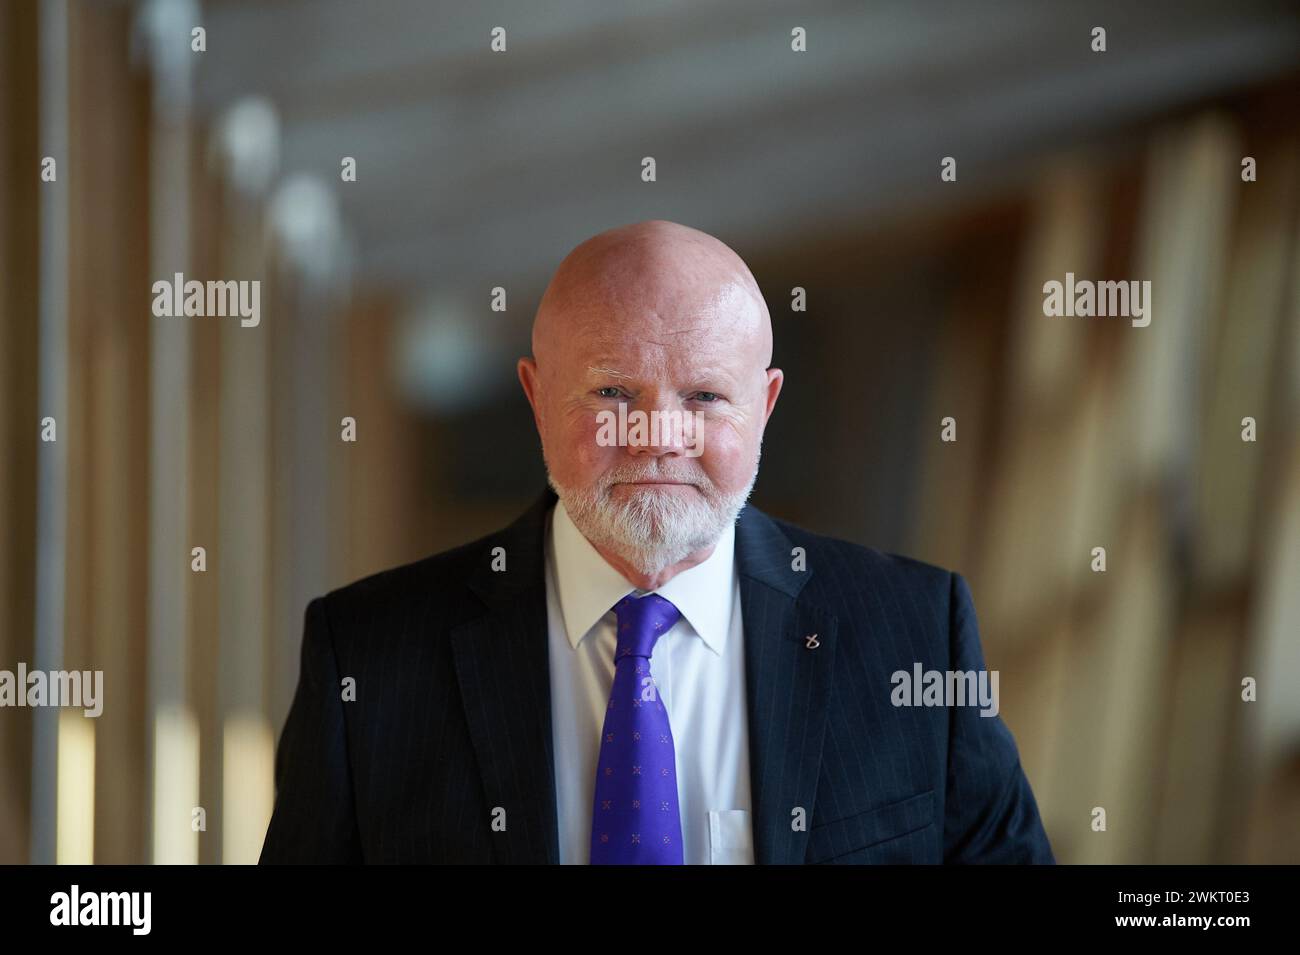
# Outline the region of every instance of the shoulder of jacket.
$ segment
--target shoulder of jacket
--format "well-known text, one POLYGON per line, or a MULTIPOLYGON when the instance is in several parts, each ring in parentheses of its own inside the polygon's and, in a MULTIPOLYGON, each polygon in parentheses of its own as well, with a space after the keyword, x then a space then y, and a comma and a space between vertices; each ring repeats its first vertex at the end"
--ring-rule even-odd
POLYGON ((946 568, 917 559, 831 536, 817 533, 780 519, 770 518, 790 540, 793 545, 804 548, 809 567, 815 574, 819 566, 832 561, 835 572, 832 577, 854 579, 875 584, 882 582, 930 591, 951 589, 955 575, 946 568))

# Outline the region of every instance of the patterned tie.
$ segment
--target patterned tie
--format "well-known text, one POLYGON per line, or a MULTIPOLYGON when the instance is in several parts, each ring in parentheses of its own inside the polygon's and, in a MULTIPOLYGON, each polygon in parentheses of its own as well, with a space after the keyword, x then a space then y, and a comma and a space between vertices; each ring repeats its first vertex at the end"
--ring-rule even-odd
POLYGON ((590 864, 684 864, 673 741, 668 716, 650 672, 650 657, 656 641, 681 617, 680 611, 667 599, 653 593, 640 598, 630 593, 613 607, 618 619, 614 677, 603 728, 595 783, 590 864))

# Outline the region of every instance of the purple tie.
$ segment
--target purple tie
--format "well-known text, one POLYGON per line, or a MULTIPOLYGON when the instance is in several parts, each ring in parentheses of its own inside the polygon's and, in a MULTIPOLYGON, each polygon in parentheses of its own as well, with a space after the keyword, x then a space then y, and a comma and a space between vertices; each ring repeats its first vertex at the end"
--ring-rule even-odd
POLYGON ((650 673, 650 656, 657 640, 681 617, 680 611, 668 600, 654 593, 639 598, 630 593, 613 607, 618 622, 614 677, 603 728, 595 782, 590 864, 684 864, 673 740, 666 711, 650 673))

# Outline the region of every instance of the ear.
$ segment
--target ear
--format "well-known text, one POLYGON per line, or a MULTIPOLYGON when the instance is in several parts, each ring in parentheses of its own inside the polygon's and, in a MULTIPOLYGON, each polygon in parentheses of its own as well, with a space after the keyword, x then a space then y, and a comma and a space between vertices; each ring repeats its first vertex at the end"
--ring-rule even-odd
POLYGON ((524 392, 533 412, 534 420, 540 437, 541 431, 541 417, 538 404, 538 373, 536 361, 530 357, 521 357, 517 364, 517 374, 524 392))
POLYGON ((772 413, 783 384, 783 373, 781 369, 771 368, 766 370, 767 380, 767 390, 764 417, 764 427, 772 413))

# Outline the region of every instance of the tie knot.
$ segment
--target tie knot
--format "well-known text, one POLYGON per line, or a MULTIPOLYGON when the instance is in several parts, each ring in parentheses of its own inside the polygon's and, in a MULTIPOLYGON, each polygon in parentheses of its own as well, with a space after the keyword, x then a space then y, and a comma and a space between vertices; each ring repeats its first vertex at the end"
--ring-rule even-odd
POLYGON ((617 617, 617 646, 615 656, 615 664, 626 657, 642 657, 649 659, 658 638, 672 628, 681 615, 677 607, 668 600, 657 594, 651 593, 639 598, 633 594, 629 594, 612 607, 617 617))

